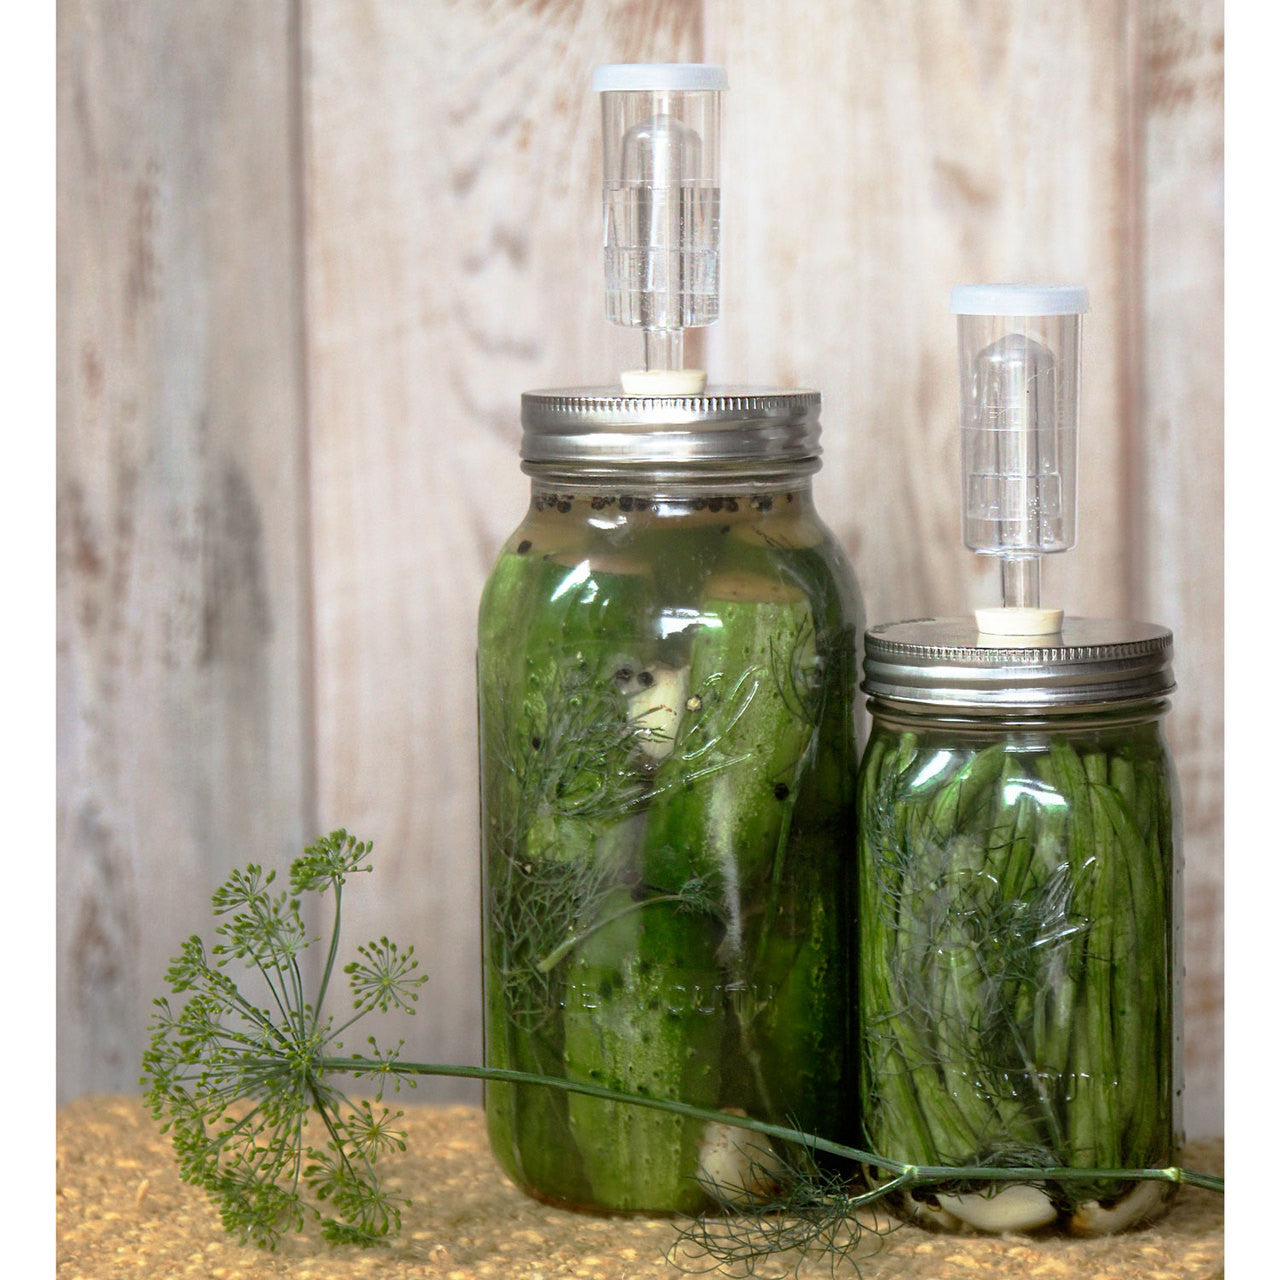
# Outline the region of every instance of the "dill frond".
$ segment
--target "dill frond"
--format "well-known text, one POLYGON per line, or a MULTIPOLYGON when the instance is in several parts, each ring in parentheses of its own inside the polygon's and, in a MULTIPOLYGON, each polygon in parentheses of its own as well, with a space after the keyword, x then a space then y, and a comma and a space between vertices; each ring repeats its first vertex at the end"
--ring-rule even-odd
POLYGON ((788 1264, 795 1277, 825 1269, 832 1277, 843 1262, 860 1274, 858 1263, 878 1250, 882 1237, 899 1225, 875 1208, 878 1193, 862 1191, 847 1173, 818 1164, 810 1147, 789 1142, 785 1157, 775 1153, 766 1166, 752 1160, 745 1181, 748 1185, 772 1184, 771 1194, 744 1196, 738 1186, 708 1187, 716 1209, 680 1224, 677 1237, 667 1256, 669 1263, 690 1274, 713 1272, 739 1277, 752 1276, 764 1262, 788 1264))
POLYGON ((207 950, 199 937, 189 938, 166 972, 172 994, 186 997, 178 1010, 166 998, 156 999, 142 1065, 146 1101, 163 1131, 170 1133, 183 1179, 202 1188, 217 1202, 224 1227, 242 1241, 273 1249, 283 1235, 315 1222, 329 1241, 372 1244, 398 1231, 404 1198, 381 1187, 376 1166, 381 1156, 405 1146, 395 1112, 380 1103, 384 1088, 413 1080, 398 1067, 398 1050, 380 1051, 374 1042, 364 1071, 376 1081, 375 1098, 354 1102, 335 1084, 325 1058, 341 1047, 338 1036, 371 1010, 411 1009, 427 976, 417 974, 412 948, 402 951, 384 937, 359 948, 360 959, 346 966, 356 1012, 338 1029, 323 1012, 323 999, 334 970, 341 920, 342 890, 347 877, 365 869, 371 846, 338 830, 309 847, 290 869, 290 893, 272 893, 275 874, 253 865, 234 871, 212 897, 221 942, 207 950), (301 914, 301 894, 333 894, 333 923, 328 958, 315 999, 307 1000, 298 955, 312 943, 301 914), (235 961, 264 980, 273 1007, 260 1007, 245 997, 229 971, 235 961))

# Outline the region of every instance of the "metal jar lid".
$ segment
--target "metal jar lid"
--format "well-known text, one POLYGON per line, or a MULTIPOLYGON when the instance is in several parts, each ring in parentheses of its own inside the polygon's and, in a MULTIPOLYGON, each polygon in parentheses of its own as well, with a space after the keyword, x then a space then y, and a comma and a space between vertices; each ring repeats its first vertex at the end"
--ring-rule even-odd
POLYGON ((870 696, 914 709, 1002 715, 1022 712, 1036 714, 1097 709, 1165 698, 1174 688, 1171 632, 1165 627, 1136 622, 1067 617, 1057 635, 1019 638, 980 635, 972 617, 905 621, 871 628, 866 634, 863 690, 870 696))
POLYGON ((814 391, 710 386, 700 395, 652 396, 625 395, 612 388, 584 387, 524 392, 522 399, 522 468, 527 474, 622 479, 642 474, 679 479, 708 473, 792 476, 811 474, 818 469, 821 395, 814 391))

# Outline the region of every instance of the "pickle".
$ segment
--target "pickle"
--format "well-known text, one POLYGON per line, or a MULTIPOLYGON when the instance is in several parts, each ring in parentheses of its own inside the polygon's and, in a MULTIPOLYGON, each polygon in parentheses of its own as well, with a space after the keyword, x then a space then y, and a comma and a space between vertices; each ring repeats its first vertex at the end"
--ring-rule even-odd
MULTIPOLYGON (((851 979, 848 966, 850 921, 841 917, 848 904, 814 891, 803 902, 790 929, 775 926, 754 939, 748 935, 747 952, 753 962, 738 1007, 743 1039, 759 1073, 759 1085, 766 1115, 814 1131, 848 1136, 855 1118, 855 1084, 845 1050, 852 1032, 851 979)), ((819 876, 803 875, 800 882, 813 884, 819 876)))
POLYGON ((782 583, 756 574, 722 574, 708 580, 699 610, 706 621, 693 638, 687 709, 671 759, 657 780, 646 837, 643 870, 647 885, 671 893, 693 879, 708 881, 723 895, 733 945, 739 945, 742 886, 771 878, 778 870, 774 862, 789 823, 799 776, 816 728, 805 712, 816 665, 811 612, 803 595, 782 583))
MULTIPOLYGON (((597 493, 587 498, 550 495, 508 544, 487 588, 481 614, 480 658, 487 1062, 785 1122, 802 1114, 812 1130, 848 1129, 853 1106, 849 974, 851 785, 855 752, 849 694, 857 596, 832 569, 833 550, 782 538, 728 536, 750 520, 764 533, 773 516, 743 500, 710 499, 679 515, 597 493)), ((708 1203, 697 1177, 704 1126, 667 1113, 527 1086, 490 1086, 486 1099, 492 1145, 505 1169, 527 1190, 546 1200, 622 1212, 695 1212, 708 1203)))
MULTIPOLYGON (((525 646, 514 662, 503 663, 502 637, 482 637, 481 684, 493 692, 483 712, 486 737, 501 745, 482 761, 485 812, 489 820, 486 896, 489 935, 485 984, 499 994, 486 999, 489 1022, 485 1053, 489 1065, 564 1076, 563 971, 539 969, 539 961, 595 907, 595 901, 621 869, 629 807, 643 795, 646 782, 630 765, 628 703, 615 675, 630 662, 638 623, 648 607, 653 583, 645 572, 602 572, 586 559, 566 564, 550 556, 529 563, 523 588, 513 584, 517 574, 501 565, 495 579, 510 616, 528 616, 525 646), (484 670, 486 656, 499 670, 484 670)), ((507 1172, 550 1199, 583 1204, 590 1190, 570 1128, 567 1097, 559 1091, 491 1083, 486 1095, 491 1141, 507 1172)))
MULTIPOLYGON (((720 929, 709 915, 684 912, 682 904, 657 899, 636 903, 628 889, 619 887, 600 904, 603 925, 581 944, 570 968, 570 997, 565 1010, 565 1063, 569 1077, 637 1094, 670 1098, 710 1108, 716 1105, 720 1083, 720 975, 715 956, 720 929)), ((570 1124, 597 1207, 654 1212, 696 1212, 706 1198, 695 1178, 701 1123, 661 1111, 570 1095, 570 1124)))
MULTIPOLYGON (((718 574, 707 580, 698 609, 706 621, 693 637, 686 709, 672 754, 658 772, 645 835, 641 874, 650 892, 709 895, 717 903, 725 926, 719 955, 737 1022, 735 1052, 746 1061, 751 1099, 765 1114, 776 1114, 776 1096, 796 1097, 794 1080, 780 1078, 783 1061, 794 1067, 797 1044, 777 1045, 780 1057, 762 1052, 755 1019, 767 1007, 773 1030, 796 1018, 782 1039, 806 1041, 816 1013, 796 966, 799 947, 794 939, 780 939, 776 953, 769 939, 785 869, 787 838, 802 772, 814 741, 811 682, 816 668, 812 617, 805 596, 773 577, 743 572, 718 574), (745 902, 763 902, 766 924, 749 956, 744 942, 745 902)), ((686 916, 678 944, 693 946, 700 921, 686 916)), ((826 956, 814 954, 805 959, 825 970, 826 956)))

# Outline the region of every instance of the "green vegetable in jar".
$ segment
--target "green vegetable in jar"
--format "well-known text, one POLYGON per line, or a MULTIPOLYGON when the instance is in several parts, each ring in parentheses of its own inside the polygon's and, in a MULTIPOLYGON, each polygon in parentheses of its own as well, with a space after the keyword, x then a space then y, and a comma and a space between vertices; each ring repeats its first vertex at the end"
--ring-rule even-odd
MULTIPOLYGON (((653 502, 593 495, 539 502, 500 556, 482 602, 479 653, 487 1062, 721 1110, 852 1134, 851 848, 853 735, 850 687, 856 602, 838 554, 803 493, 755 502, 739 497, 653 502), (587 503, 613 513, 597 527, 580 516, 587 503)), ((697 1180, 705 1125, 670 1113, 513 1084, 490 1084, 485 1102, 492 1144, 507 1173, 534 1194, 555 1202, 621 1211, 693 1212, 707 1203, 706 1179, 697 1180)))
MULTIPOLYGON (((885 716, 874 726, 859 780, 860 995, 864 1126, 870 1147, 894 1157, 943 1165, 1119 1169, 1170 1162, 1176 1153, 1170 1055, 1174 1041, 1174 943, 1169 895, 1175 872, 1171 772, 1154 720, 1035 729, 924 727, 885 716)), ((1103 1179, 1007 1189, 998 1205, 965 1183, 918 1195, 907 1211, 937 1225, 1027 1230, 1052 1223, 1082 1231, 1103 1230, 1108 1212, 1123 1225, 1158 1210, 1165 1192, 1103 1179), (1116 1208, 1135 1195, 1129 1216, 1116 1208)))

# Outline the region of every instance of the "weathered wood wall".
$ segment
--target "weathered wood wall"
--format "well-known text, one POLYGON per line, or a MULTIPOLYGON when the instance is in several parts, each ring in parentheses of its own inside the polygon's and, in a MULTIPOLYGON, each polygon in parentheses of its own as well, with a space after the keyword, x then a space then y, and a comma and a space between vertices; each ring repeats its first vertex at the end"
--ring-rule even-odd
POLYGON ((177 941, 203 924, 200 902, 233 864, 285 860, 313 827, 308 537, 303 370, 302 253, 298 217, 299 131, 289 69, 296 61, 297 30, 287 5, 203 1, 183 4, 84 1, 59 5, 58 165, 58 1040, 61 1094, 134 1087, 150 1000, 177 941))
POLYGON ((473 1061, 480 1053, 472 651, 475 604, 489 563, 527 496, 517 460, 519 391, 534 386, 612 379, 631 343, 603 322, 598 245, 598 112, 589 71, 603 61, 707 59, 727 64, 724 319, 706 338, 712 377, 822 388, 826 459, 817 498, 856 564, 873 621, 963 610, 993 598, 994 578, 961 547, 955 510, 954 329, 946 294, 962 280, 1040 278, 1088 283, 1080 547, 1046 567, 1046 589, 1076 612, 1153 617, 1175 627, 1181 687, 1169 727, 1184 776, 1188 862, 1187 1121, 1192 1133, 1221 1132, 1222 635, 1222 14, 1219 0, 1103 0, 1080 7, 1029 0, 816 0, 804 6, 711 0, 281 0, 59 1, 59 1095, 133 1087, 148 1001, 179 938, 207 926, 207 896, 228 866, 253 858, 282 865, 303 839, 337 824, 375 840, 378 872, 357 897, 351 940, 373 931, 415 941, 431 978, 419 1016, 402 1029, 412 1056, 473 1061))

